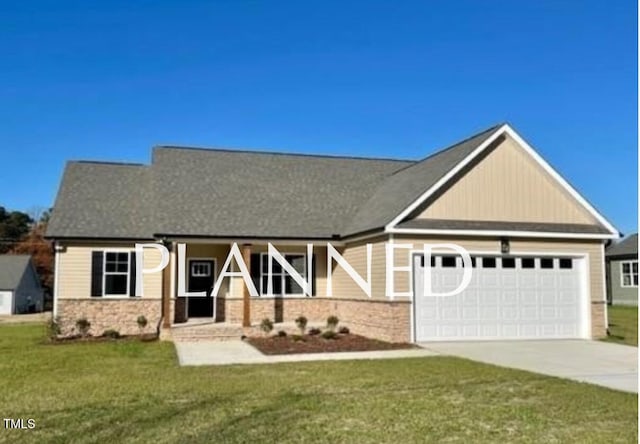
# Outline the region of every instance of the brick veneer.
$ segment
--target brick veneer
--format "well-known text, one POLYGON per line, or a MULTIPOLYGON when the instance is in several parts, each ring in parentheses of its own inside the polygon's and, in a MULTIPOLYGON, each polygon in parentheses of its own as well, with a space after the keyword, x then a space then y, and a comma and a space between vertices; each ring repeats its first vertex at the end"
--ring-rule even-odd
POLYGON ((91 323, 90 334, 95 335, 101 335, 106 329, 115 329, 121 334, 138 334, 140 330, 137 324, 137 316, 144 315, 149 323, 145 329, 146 333, 156 332, 161 318, 161 299, 141 299, 137 298, 123 299, 93 298, 91 299, 61 299, 57 301, 57 316, 59 320, 63 336, 74 334, 76 321, 81 318, 85 318, 91 323))
MULTIPOLYGON (((303 315, 312 323, 325 322, 328 316, 335 315, 340 319, 340 325, 348 326, 353 333, 373 338, 395 342, 410 342, 410 301, 387 301, 327 298, 316 297, 312 298, 271 298, 251 299, 251 324, 258 324, 264 317, 276 322, 293 322, 298 316, 303 315)), ((226 322, 235 323, 242 323, 242 299, 226 299, 226 322)))
POLYGON ((606 333, 607 329, 605 311, 607 308, 605 301, 591 301, 591 333, 593 339, 597 339, 606 337, 606 333))

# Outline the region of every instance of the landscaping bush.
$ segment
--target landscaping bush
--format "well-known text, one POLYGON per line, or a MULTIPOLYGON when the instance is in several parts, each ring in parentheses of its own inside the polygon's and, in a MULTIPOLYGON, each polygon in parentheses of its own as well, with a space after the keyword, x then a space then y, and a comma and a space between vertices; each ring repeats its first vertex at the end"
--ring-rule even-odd
POLYGON ((142 335, 144 330, 148 323, 147 318, 143 315, 139 315, 141 316, 138 316, 136 321, 138 326, 140 330, 140 334, 142 335))
POLYGON ((311 328, 308 333, 311 336, 315 336, 321 334, 321 330, 317 328, 311 328))
POLYGON ((75 324, 78 331, 81 336, 84 337, 88 336, 89 331, 91 327, 91 323, 85 318, 81 318, 77 320, 75 324))
POLYGON ((335 330, 339 322, 339 319, 335 316, 332 315, 327 318, 327 328, 332 331, 336 331, 335 330))
POLYGON ((338 332, 345 335, 350 334, 350 331, 348 327, 344 326, 341 326, 338 332))
POLYGON ((299 316, 295 321, 296 324, 299 330, 301 335, 304 335, 305 333, 308 321, 306 317, 304 316, 299 316))
POLYGON ((269 318, 265 318, 261 321, 260 328, 265 334, 266 334, 270 333, 273 329, 273 323, 269 318))
POLYGON ((286 337, 287 335, 287 334, 284 330, 280 330, 279 332, 278 330, 277 336, 280 337, 286 337))
POLYGON ((52 317, 47 323, 47 333, 48 337, 53 339, 57 337, 61 334, 61 327, 59 317, 52 317))
POLYGON ((338 335, 335 331, 331 330, 326 330, 328 331, 323 332, 321 336, 325 339, 330 340, 338 339, 338 335))
POLYGON ((108 329, 103 332, 102 336, 105 337, 109 338, 116 339, 120 338, 121 335, 120 335, 119 331, 118 331, 114 329, 108 329))
POLYGON ((291 339, 295 342, 303 342, 305 341, 303 336, 295 334, 296 335, 291 335, 291 339))

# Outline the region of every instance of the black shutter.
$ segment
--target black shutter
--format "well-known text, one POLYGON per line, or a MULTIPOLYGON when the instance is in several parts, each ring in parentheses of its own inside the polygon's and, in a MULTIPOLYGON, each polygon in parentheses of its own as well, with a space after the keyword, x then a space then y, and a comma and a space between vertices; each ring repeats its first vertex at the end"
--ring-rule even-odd
POLYGON ((254 284, 258 293, 261 294, 260 275, 261 265, 260 261, 261 255, 258 253, 252 253, 250 259, 250 272, 252 281, 254 284))
POLYGON ((131 297, 135 297, 136 281, 136 254, 135 252, 131 252, 130 257, 130 283, 129 296, 131 297))
POLYGON ((312 296, 316 296, 316 270, 317 266, 316 261, 316 254, 312 254, 312 268, 311 272, 312 280, 312 296))
POLYGON ((102 251, 92 251, 91 276, 91 297, 101 297, 103 289, 103 256, 104 256, 102 251))

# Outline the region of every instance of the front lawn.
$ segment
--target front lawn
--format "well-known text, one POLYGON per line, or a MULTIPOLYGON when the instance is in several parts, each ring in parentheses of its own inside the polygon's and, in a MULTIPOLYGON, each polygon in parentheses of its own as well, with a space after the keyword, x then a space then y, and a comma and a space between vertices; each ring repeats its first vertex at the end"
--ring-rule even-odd
POLYGON ((608 307, 609 334, 605 340, 612 342, 617 342, 638 347, 638 307, 620 306, 613 305, 608 307))
POLYGON ((383 442, 403 443, 431 441, 488 442, 637 442, 637 396, 589 385, 485 365, 461 359, 440 357, 392 360, 324 362, 214 367, 178 368, 172 343, 160 342, 75 343, 51 345, 42 344, 43 326, 31 325, 0 326, 0 410, 4 418, 34 418, 35 430, 0 430, 0 442, 127 442, 154 443, 183 441, 196 442, 383 442))

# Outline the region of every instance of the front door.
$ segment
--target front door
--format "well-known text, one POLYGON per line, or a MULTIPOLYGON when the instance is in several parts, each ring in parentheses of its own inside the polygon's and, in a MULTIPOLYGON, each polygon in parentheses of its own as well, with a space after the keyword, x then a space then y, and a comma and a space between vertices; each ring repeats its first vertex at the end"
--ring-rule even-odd
POLYGON ((188 297, 188 308, 187 312, 189 318, 204 317, 210 318, 213 317, 213 299, 210 294, 214 283, 214 260, 195 260, 189 260, 189 268, 188 291, 191 292, 205 291, 208 295, 204 297, 188 297))

